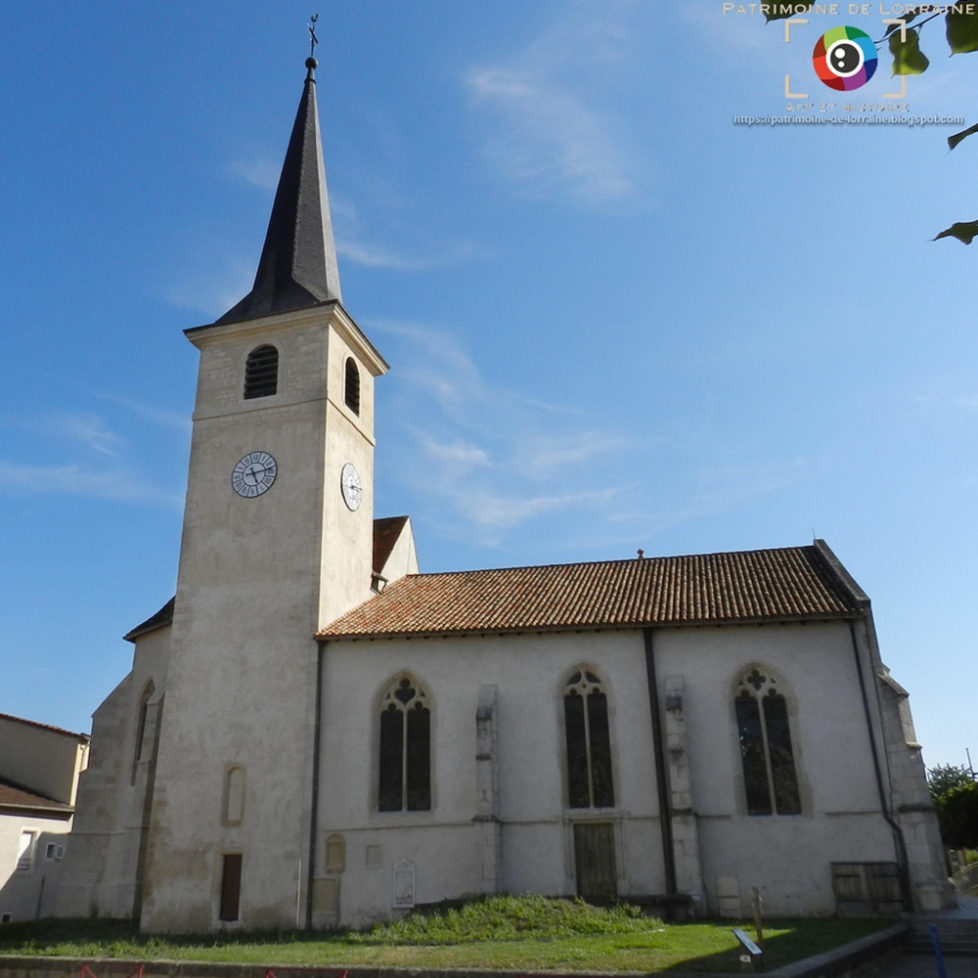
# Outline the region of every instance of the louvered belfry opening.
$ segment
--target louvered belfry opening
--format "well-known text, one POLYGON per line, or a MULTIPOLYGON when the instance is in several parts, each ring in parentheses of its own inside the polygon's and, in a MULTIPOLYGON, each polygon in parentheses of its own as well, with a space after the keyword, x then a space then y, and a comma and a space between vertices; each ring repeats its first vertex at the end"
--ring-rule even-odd
POLYGON ((272 345, 262 345, 253 350, 248 356, 245 373, 244 398, 249 399, 270 396, 277 393, 278 366, 279 355, 278 350, 272 345))
POLYGON ((359 371, 355 362, 352 358, 347 358, 345 365, 345 403, 355 414, 359 415, 360 411, 360 376, 359 371))

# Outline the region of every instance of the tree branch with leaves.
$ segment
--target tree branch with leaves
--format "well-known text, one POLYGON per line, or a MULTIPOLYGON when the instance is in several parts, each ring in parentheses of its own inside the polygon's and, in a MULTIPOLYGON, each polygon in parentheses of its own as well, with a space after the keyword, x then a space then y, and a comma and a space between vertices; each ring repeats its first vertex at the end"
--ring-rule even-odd
MULTIPOLYGON (((892 58, 892 75, 897 76, 921 75, 929 68, 930 61, 920 48, 923 28, 934 21, 943 18, 945 26, 945 37, 950 55, 978 52, 978 3, 968 2, 947 4, 924 3, 907 7, 897 22, 888 23, 882 38, 874 43, 880 49, 885 43, 892 58)), ((978 219, 972 221, 956 222, 936 235, 933 240, 952 237, 968 245, 978 234, 978 219)), ((810 10, 814 3, 772 3, 767 5, 765 15, 767 22, 791 18, 803 9, 810 10)), ((947 138, 949 149, 953 150, 968 137, 978 132, 978 123, 947 138)))

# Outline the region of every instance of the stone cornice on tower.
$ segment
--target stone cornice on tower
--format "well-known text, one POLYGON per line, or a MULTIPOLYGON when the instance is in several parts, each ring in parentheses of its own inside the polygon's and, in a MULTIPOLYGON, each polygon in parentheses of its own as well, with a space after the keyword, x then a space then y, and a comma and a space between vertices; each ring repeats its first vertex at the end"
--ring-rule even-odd
POLYGON ((230 335, 270 337, 277 331, 292 327, 329 322, 375 377, 388 372, 389 365, 369 339, 337 299, 324 302, 311 303, 307 306, 280 314, 271 313, 240 320, 222 320, 184 330, 184 334, 199 349, 219 337, 223 343, 230 335))
POLYGON ((284 162, 253 287, 250 293, 217 320, 216 324, 239 322, 278 313, 316 306, 329 301, 341 301, 338 268, 329 208, 316 96, 315 58, 306 60, 307 75, 284 162))

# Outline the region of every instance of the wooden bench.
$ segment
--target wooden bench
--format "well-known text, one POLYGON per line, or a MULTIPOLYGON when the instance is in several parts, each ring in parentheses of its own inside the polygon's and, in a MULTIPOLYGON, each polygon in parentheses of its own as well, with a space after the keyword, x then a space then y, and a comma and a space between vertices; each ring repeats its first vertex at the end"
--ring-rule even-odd
POLYGON ((751 973, 764 971, 763 950, 741 929, 735 928, 732 932, 740 944, 742 951, 740 958, 742 972, 751 973))

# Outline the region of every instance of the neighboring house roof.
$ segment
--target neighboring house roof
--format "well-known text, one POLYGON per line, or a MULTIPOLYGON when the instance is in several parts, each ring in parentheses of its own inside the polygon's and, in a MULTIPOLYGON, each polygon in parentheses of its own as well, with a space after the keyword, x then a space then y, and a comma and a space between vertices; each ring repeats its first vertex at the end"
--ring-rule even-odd
POLYGON ((316 636, 323 640, 479 633, 814 620, 855 618, 862 615, 869 601, 823 542, 816 541, 812 546, 740 552, 499 569, 407 576, 387 586, 383 592, 332 623, 316 636))
POLYGON ((42 811, 56 815, 61 814, 71 814, 74 810, 73 806, 39 795, 1 777, 0 778, 0 810, 10 809, 42 811))
POLYGON ((44 730, 76 740, 81 743, 87 743, 91 740, 88 734, 69 731, 65 729, 3 713, 0 713, 0 720, 13 722, 35 728, 44 730))

